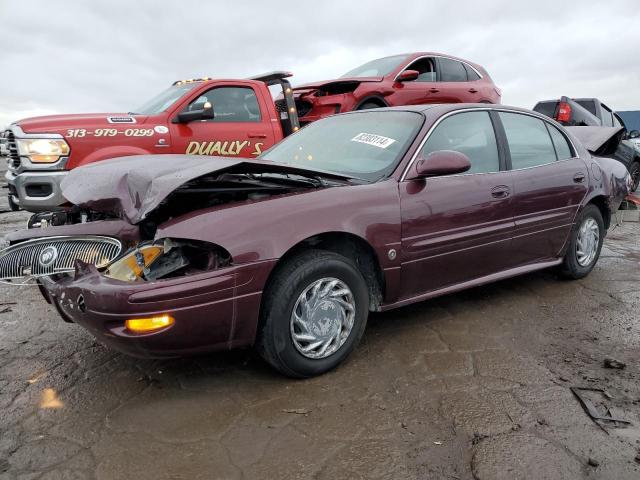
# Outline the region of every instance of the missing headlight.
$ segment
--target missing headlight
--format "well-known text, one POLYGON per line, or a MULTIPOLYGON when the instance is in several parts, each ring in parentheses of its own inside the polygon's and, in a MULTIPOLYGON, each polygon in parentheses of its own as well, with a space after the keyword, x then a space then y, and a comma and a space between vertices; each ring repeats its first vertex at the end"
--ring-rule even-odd
POLYGON ((162 239, 158 241, 141 244, 107 267, 104 274, 108 277, 124 281, 152 281, 170 278, 212 270, 228 266, 231 262, 230 254, 220 246, 208 242, 188 240, 162 239))

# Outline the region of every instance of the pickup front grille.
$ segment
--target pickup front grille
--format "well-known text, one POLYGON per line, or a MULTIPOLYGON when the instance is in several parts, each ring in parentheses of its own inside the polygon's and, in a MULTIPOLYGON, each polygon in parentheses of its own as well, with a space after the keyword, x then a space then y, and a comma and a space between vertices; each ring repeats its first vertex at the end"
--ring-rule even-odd
POLYGON ((101 267, 105 266, 117 257, 122 250, 121 242, 115 238, 97 236, 69 237, 45 237, 16 244, 0 251, 0 281, 10 281, 14 283, 26 282, 34 278, 73 271, 76 259, 101 267))
POLYGON ((15 168, 18 168, 20 165, 20 160, 18 152, 14 134, 9 130, 7 130, 0 135, 0 143, 3 147, 0 147, 0 152, 7 157, 9 164, 15 168))

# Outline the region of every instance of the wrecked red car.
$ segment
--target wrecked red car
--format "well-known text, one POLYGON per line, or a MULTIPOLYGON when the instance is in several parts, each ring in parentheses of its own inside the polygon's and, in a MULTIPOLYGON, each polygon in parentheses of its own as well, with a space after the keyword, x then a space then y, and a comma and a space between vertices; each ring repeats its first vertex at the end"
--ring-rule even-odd
POLYGON ((104 342, 134 356, 174 356, 254 345, 272 366, 291 377, 308 377, 326 372, 344 360, 360 341, 370 311, 382 311, 535 270, 556 266, 567 278, 584 278, 594 267, 613 214, 629 191, 630 175, 617 160, 596 157, 560 125, 548 118, 524 109, 476 104, 383 108, 345 114, 316 121, 272 148, 257 160, 219 159, 214 163, 200 157, 178 155, 125 157, 72 170, 63 184, 64 195, 75 206, 63 212, 35 215, 30 229, 10 235, 11 246, 0 254, 0 275, 4 280, 36 278, 45 298, 54 305, 64 319, 82 325, 104 342))
POLYGON ((436 103, 458 103, 463 102, 500 104, 501 92, 495 85, 486 70, 480 65, 449 55, 430 52, 420 52, 390 56, 370 61, 346 73, 338 79, 301 85, 294 88, 294 96, 301 124, 305 124, 336 113, 391 106, 414 105, 436 103))

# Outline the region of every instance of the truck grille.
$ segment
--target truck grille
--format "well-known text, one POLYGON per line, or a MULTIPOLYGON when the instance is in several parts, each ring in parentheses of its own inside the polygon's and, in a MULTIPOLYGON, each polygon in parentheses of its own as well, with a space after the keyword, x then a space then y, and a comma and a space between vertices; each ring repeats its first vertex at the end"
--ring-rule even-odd
POLYGON ((48 237, 31 240, 11 246, 0 252, 0 281, 11 281, 15 283, 25 282, 37 277, 73 271, 76 259, 101 267, 105 266, 119 255, 122 249, 121 241, 113 238, 96 236, 74 237, 61 237, 48 237))
POLYGON ((9 130, 5 130, 0 136, 0 155, 7 157, 9 164, 15 168, 18 168, 20 165, 20 160, 15 139, 14 134, 9 130))

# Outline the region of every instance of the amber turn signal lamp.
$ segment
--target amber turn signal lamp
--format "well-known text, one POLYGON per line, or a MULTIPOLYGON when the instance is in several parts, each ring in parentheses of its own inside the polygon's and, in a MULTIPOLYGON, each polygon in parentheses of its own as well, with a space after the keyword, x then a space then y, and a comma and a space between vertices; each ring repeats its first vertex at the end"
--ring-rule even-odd
POLYGON ((125 325, 128 330, 135 333, 146 333, 151 332, 168 327, 174 324, 175 322, 174 318, 169 315, 162 315, 146 318, 130 319, 126 320, 125 325))

